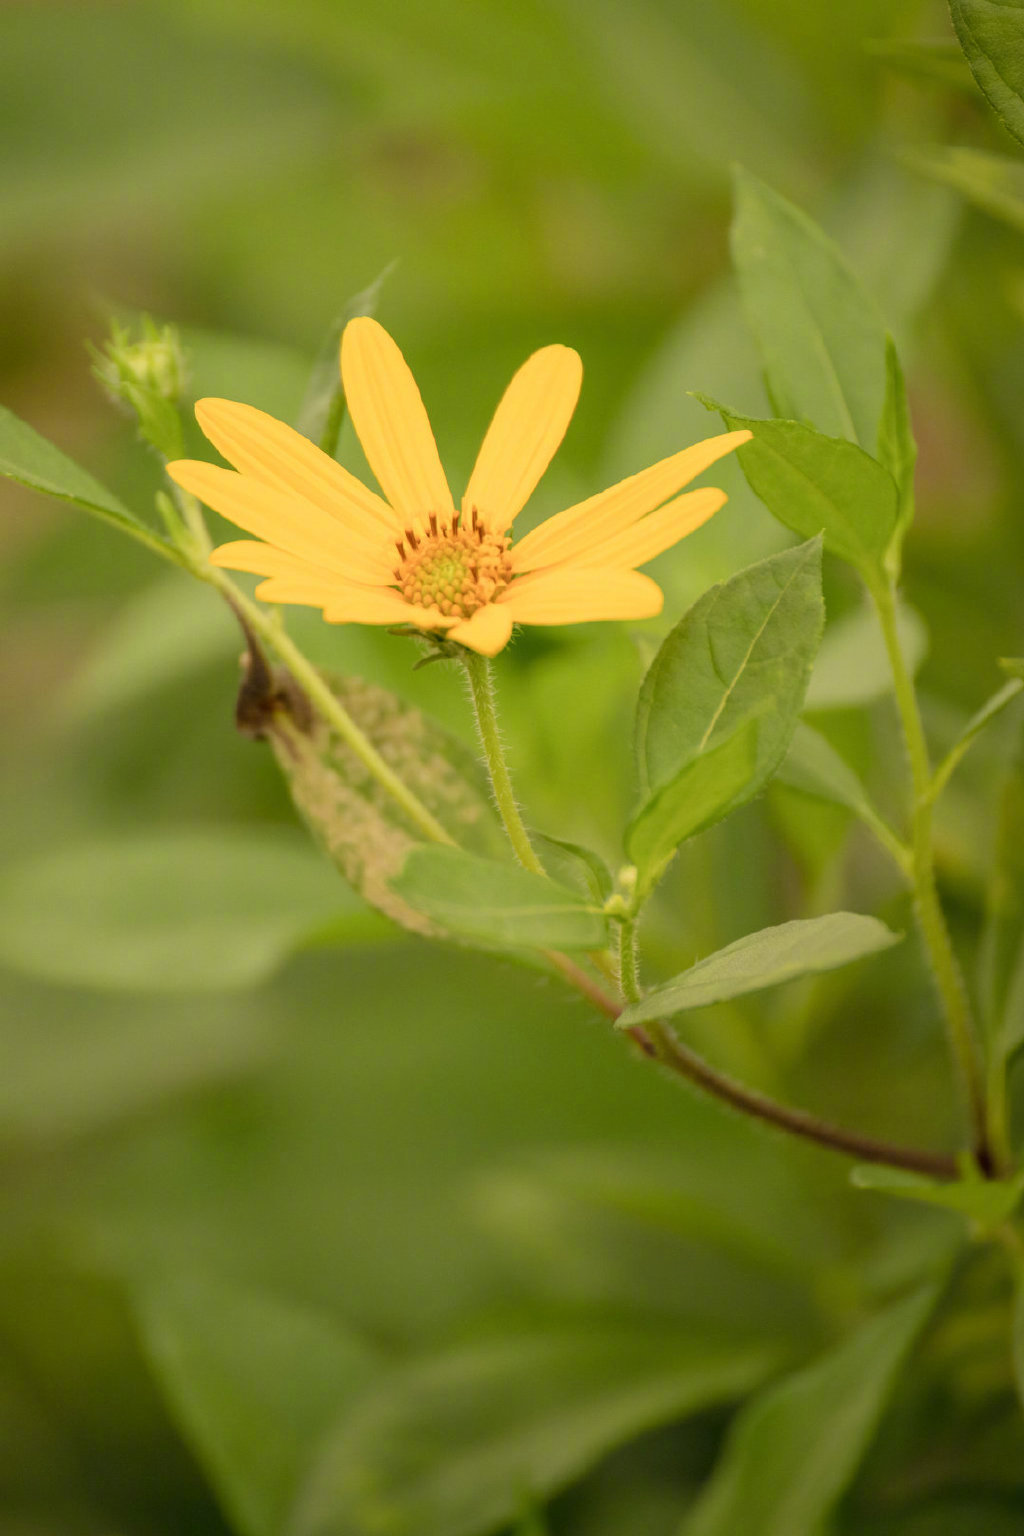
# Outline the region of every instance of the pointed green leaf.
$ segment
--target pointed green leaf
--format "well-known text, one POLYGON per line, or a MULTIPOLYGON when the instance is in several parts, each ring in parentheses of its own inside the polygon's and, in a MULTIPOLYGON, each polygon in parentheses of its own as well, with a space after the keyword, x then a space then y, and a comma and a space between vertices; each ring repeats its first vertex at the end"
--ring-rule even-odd
POLYGON ((43 494, 69 502, 156 548, 168 558, 177 561, 177 553, 122 504, 111 492, 46 439, 4 407, 0 406, 0 474, 43 494))
MULTIPOLYGON (((438 924, 399 896, 391 880, 400 873, 409 850, 423 842, 423 835, 340 736, 318 716, 311 717, 301 698, 285 685, 267 699, 257 692, 255 731, 269 739, 296 805, 314 835, 356 891, 383 914, 412 931, 438 936, 438 924)), ((327 679, 338 700, 392 768, 459 845, 484 855, 504 856, 507 848, 476 753, 439 724, 386 689, 353 677, 327 679)), ((259 688, 270 686, 260 677, 259 688)))
POLYGON ((1007 129, 1019 142, 1024 143, 1024 3, 1020 0, 950 0, 950 11, 957 35, 972 73, 996 114, 1007 129))
POLYGON ((143 832, 72 843, 41 857, 8 867, 0 880, 0 964, 52 981, 93 987, 147 991, 213 990, 252 986, 265 979, 316 930, 343 923, 353 938, 371 938, 378 922, 298 834, 267 829, 189 830, 143 832))
POLYGON ((645 895, 657 880, 680 843, 715 823, 749 798, 748 789, 756 773, 760 747, 761 717, 754 717, 737 726, 732 735, 703 750, 647 799, 626 830, 626 848, 639 873, 638 892, 645 895))
POLYGON ((868 1321, 838 1346, 795 1375, 770 1388, 741 1412, 731 1430, 724 1454, 697 1504, 680 1528, 679 1536, 806 1536, 818 1532, 852 1480, 872 1438, 900 1370, 934 1304, 936 1292, 932 1287, 911 1295, 868 1321))
POLYGON ((406 1532, 420 1536, 473 1536, 502 1528, 521 1514, 525 1498, 544 1499, 579 1477, 611 1449, 650 1428, 738 1396, 765 1378, 775 1362, 767 1350, 665 1325, 611 1325, 594 1320, 588 1327, 509 1335, 473 1343, 395 1371, 342 1418, 300 1500, 290 1536, 367 1536, 367 1532, 406 1532))
MULTIPOLYGON (((538 832, 535 839, 547 849, 553 850, 555 855, 555 877, 559 877, 560 873, 557 860, 561 858, 565 875, 571 880, 583 879, 590 897, 598 904, 603 904, 612 893, 614 886, 613 877, 603 859, 592 850, 574 842, 538 832)), ((553 861, 544 859, 549 865, 553 861)))
POLYGON ((857 567, 868 579, 882 572, 884 557, 895 532, 899 511, 899 492, 890 472, 855 444, 844 439, 824 436, 799 422, 788 420, 760 420, 740 415, 700 394, 696 395, 708 409, 718 411, 730 429, 750 429, 754 438, 737 450, 737 457, 751 487, 778 520, 806 539, 822 533, 826 549, 857 567))
POLYGON ((629 1005, 619 1017, 617 1027, 622 1028, 703 1007, 809 975, 838 968, 897 943, 901 937, 870 916, 846 912, 839 912, 816 918, 792 921, 750 934, 721 949, 670 980, 650 990, 639 1002, 629 1005))
POLYGON ((460 849, 439 845, 424 845, 411 849, 401 871, 390 884, 409 906, 455 934, 501 946, 570 949, 598 949, 608 942, 607 922, 600 909, 582 895, 515 864, 483 858, 460 849))
POLYGON ((143 1345, 175 1421, 206 1472, 226 1516, 240 1536, 277 1536, 320 1439, 342 1410, 374 1377, 379 1367, 368 1346, 329 1319, 228 1282, 191 1277, 154 1284, 136 1299, 143 1345))
POLYGON ((885 394, 885 332, 881 317, 833 241, 803 212, 746 171, 738 168, 735 174, 735 213, 731 234, 731 249, 746 312, 762 356, 770 396, 777 416, 814 423, 823 434, 847 439, 873 451, 885 394))
POLYGON ((1003 672, 1012 678, 1024 680, 1024 658, 999 658, 998 665, 1003 672))
POLYGON ((813 540, 755 564, 711 589, 693 606, 665 640, 644 679, 638 703, 635 735, 637 767, 642 790, 646 795, 668 784, 693 760, 725 739, 754 715, 759 717, 755 757, 746 799, 758 793, 784 756, 798 717, 821 636, 824 619, 820 566, 820 542, 813 540))
POLYGON ((999 1225, 1012 1215, 1024 1195, 1024 1171, 1012 1180, 989 1180, 978 1175, 953 1182, 941 1182, 917 1174, 874 1165, 864 1165, 853 1168, 850 1177, 855 1187, 891 1195, 896 1198, 941 1207, 987 1225, 999 1225))
POLYGON ((340 344, 342 332, 351 319, 375 314, 381 288, 393 269, 394 262, 380 273, 374 281, 349 300, 326 333, 312 370, 296 422, 296 429, 331 456, 335 453, 345 412, 345 397, 340 375, 340 344))

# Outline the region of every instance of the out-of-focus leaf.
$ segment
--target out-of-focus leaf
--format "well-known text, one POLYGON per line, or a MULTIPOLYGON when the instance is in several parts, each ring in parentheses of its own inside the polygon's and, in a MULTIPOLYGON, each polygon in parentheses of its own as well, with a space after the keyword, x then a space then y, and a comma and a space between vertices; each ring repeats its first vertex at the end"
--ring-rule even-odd
POLYGON ((1024 658, 999 658, 998 663, 999 666, 1009 677, 1024 680, 1024 658))
POLYGON ((780 522, 807 539, 823 534, 825 548, 857 567, 869 579, 877 579, 897 523, 900 495, 890 472, 851 441, 824 436, 799 422, 787 420, 759 420, 742 416, 698 393, 707 409, 718 411, 730 429, 749 429, 754 437, 736 452, 751 487, 780 522))
POLYGON ((679 1536, 791 1536, 818 1533, 855 1473, 875 1431, 898 1374, 935 1301, 937 1292, 930 1286, 900 1301, 864 1324, 837 1347, 795 1375, 769 1389, 744 1409, 735 1422, 720 1462, 699 1501, 680 1527, 679 1536))
POLYGON ((950 10, 957 35, 972 73, 996 114, 1007 129, 1019 142, 1024 143, 1024 4, 1019 0, 950 0, 950 10))
POLYGON ((895 73, 930 82, 958 91, 975 94, 975 85, 962 53, 953 40, 908 41, 903 39, 874 39, 865 46, 868 54, 895 73))
MULTIPOLYGON (((243 401, 282 419, 289 419, 294 413, 308 377, 310 361, 301 351, 262 338, 185 325, 180 331, 187 364, 186 386, 187 398, 193 401, 208 396, 243 401)), ((209 447, 204 437, 196 437, 204 456, 209 456, 209 447)))
POLYGON ((796 920, 747 935, 709 956, 667 982, 651 989, 639 1002, 628 1005, 616 1023, 620 1029, 775 986, 802 976, 838 968, 897 943, 900 937, 873 917, 847 912, 838 912, 815 918, 796 920))
POLYGON ((589 1327, 506 1336, 472 1344, 394 1372, 352 1409, 329 1439, 299 1504, 291 1529, 294 1536, 362 1536, 373 1529, 415 1532, 417 1536, 471 1536, 501 1527, 520 1514, 524 1497, 545 1498, 575 1479, 611 1449, 647 1429, 750 1391, 778 1362, 771 1349, 725 1341, 664 1324, 616 1326, 594 1320, 589 1327))
POLYGON ((739 168, 735 176, 736 209, 731 234, 731 249, 745 307, 764 362, 769 390, 776 416, 813 423, 826 436, 846 438, 871 451, 876 444, 886 387, 885 368, 886 335, 880 315, 832 240, 808 216, 749 173, 739 168))
POLYGON ((975 206, 1019 231, 1024 229, 1024 165, 1018 159, 964 146, 953 146, 904 151, 903 158, 910 169, 953 189, 975 206))
POLYGON ((896 1198, 941 1207, 987 1225, 1000 1224, 1012 1214, 1024 1195, 1024 1171, 1012 1180, 990 1180, 977 1176, 953 1182, 941 1182, 913 1173, 872 1165, 856 1166, 851 1173, 851 1181, 856 1187, 890 1195, 896 1198))
POLYGON ((0 882, 0 963, 51 981, 95 987, 147 991, 214 990, 251 986, 267 977, 318 928, 346 916, 352 939, 370 939, 377 931, 377 923, 328 866, 291 833, 252 829, 244 831, 182 829, 175 832, 112 834, 71 845, 7 868, 0 882))
POLYGON ((0 405, 0 474, 41 493, 71 503, 156 548, 169 559, 177 560, 176 552, 124 506, 113 494, 31 427, 0 405))
POLYGON ((159 1281, 143 1290, 136 1301, 144 1347, 173 1416, 207 1474, 228 1519, 241 1536, 277 1536, 322 1435, 344 1409, 374 1379, 379 1364, 366 1344, 328 1319, 272 1297, 225 1282, 191 1276, 159 1281))
POLYGON ((756 795, 784 757, 799 713, 824 624, 820 541, 813 540, 755 564, 705 594, 666 638, 644 679, 637 707, 635 753, 642 791, 649 794, 675 778, 680 770, 757 714, 758 728, 753 772, 744 799, 756 795))
POLYGON ((787 755, 777 773, 776 780, 815 797, 825 799, 851 810, 859 816, 864 816, 870 806, 863 785, 843 758, 823 735, 802 720, 797 727, 787 755))
POLYGON ((499 946, 571 949, 600 949, 608 943, 607 921, 601 911, 580 894, 516 864, 482 858, 461 849, 438 845, 422 845, 411 849, 399 874, 392 879, 391 886, 408 905, 452 933, 499 946))
POLYGON ((0 144, 0 220, 8 239, 22 241, 121 220, 178 230, 183 198, 216 195, 247 180, 265 196, 275 172, 281 176, 319 151, 328 154, 339 119, 339 102, 320 75, 283 66, 284 60, 240 33, 229 39, 198 35, 179 7, 163 15, 157 28, 145 7, 124 8, 113 18, 108 11, 63 4, 54 15, 60 19, 52 32, 38 28, 38 17, 25 7, 6 7, 0 66, 0 94, 13 127, 0 144), (154 68, 154 49, 159 49, 159 69, 154 68))
MULTIPOLYGON (((865 605, 828 624, 820 647, 806 695, 806 709, 823 710, 859 708, 892 693, 892 672, 877 616, 872 608, 865 605)), ((928 653, 929 639, 925 622, 917 611, 905 603, 900 603, 897 612, 897 628, 907 666, 914 675, 928 653)))
POLYGON ((76 718, 123 709, 151 693, 243 648, 239 627, 229 609, 209 587, 175 573, 144 588, 116 613, 88 653, 64 692, 61 703, 69 715, 76 718))
MULTIPOLYGON (((423 835, 352 750, 318 715, 308 718, 293 699, 278 695, 260 717, 260 729, 270 740, 297 807, 312 830, 353 887, 376 909, 412 931, 437 935, 437 923, 400 897, 392 881, 398 876, 412 847, 423 842, 423 835)), ((464 744, 424 714, 385 689, 352 677, 331 678, 332 691, 387 763, 461 846, 484 856, 501 857, 508 852, 477 757, 464 744)))
POLYGON ((381 288, 393 268, 393 263, 369 285, 351 298, 326 333, 314 365, 296 421, 297 430, 317 444, 324 451, 333 455, 337 447, 345 408, 345 399, 340 374, 340 344, 342 332, 351 319, 375 314, 381 288))
POLYGON ((675 777, 652 792, 626 828, 626 846, 630 858, 639 870, 639 893, 646 894, 658 878, 679 844, 712 825, 750 797, 746 793, 757 768, 761 717, 756 717, 737 724, 732 734, 701 751, 681 768, 675 777))

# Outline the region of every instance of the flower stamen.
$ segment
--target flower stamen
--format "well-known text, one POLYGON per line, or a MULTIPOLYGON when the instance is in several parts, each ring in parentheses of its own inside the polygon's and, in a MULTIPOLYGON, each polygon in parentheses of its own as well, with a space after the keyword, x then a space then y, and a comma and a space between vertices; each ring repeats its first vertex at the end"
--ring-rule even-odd
POLYGON ((407 601, 418 607, 436 607, 444 616, 466 619, 506 589, 512 581, 509 535, 487 532, 474 512, 473 527, 459 527, 459 513, 454 514, 450 526, 434 512, 426 519, 431 533, 414 541, 409 534, 409 553, 400 548, 402 564, 396 572, 397 589, 407 601))

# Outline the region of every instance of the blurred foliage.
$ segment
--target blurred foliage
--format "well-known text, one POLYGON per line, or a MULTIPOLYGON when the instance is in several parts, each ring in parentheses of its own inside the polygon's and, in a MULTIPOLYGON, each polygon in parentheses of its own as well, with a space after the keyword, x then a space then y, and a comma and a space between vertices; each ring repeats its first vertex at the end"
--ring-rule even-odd
MULTIPOLYGON (((812 1536, 829 1517, 838 1536, 1000 1536, 1024 1525, 1024 1441, 1008 1356, 1013 1307, 1005 1260, 968 1250, 935 1314, 920 1300, 960 1237, 957 1216, 849 1189, 843 1164, 757 1132, 640 1065, 549 976, 379 930, 300 839, 270 752, 232 730, 240 637, 214 601, 109 529, 3 484, 0 886, 34 868, 34 896, 0 908, 0 953, 29 928, 41 966, 0 973, 0 1525, 13 1536, 166 1536, 271 1532, 328 1417, 321 1405, 336 1360, 337 1404, 372 1367, 376 1386, 329 1453, 358 1533, 381 1512, 345 1480, 359 1442, 409 1531, 454 1530, 467 1495, 527 1536, 667 1536, 723 1528, 698 1491, 726 1449, 716 1499, 743 1498, 750 1414, 766 1416, 780 1442, 806 1432, 785 1406, 809 1389, 832 1412, 850 1377, 861 1384, 852 1460, 828 1465, 784 1536, 812 1536), (544 1405, 543 1481, 510 1510, 479 1471, 515 1468, 531 1393, 544 1405), (232 932, 235 989, 204 991, 203 952, 241 892, 251 904, 232 932), (186 966, 137 950, 192 890, 186 966), (401 1447, 436 1437, 443 1402, 448 1482, 423 1486, 401 1447), (124 861, 143 857, 153 876, 149 910, 124 910, 124 861), (735 1418, 730 1405, 780 1364, 795 1372, 735 1418), (705 1374, 690 1393, 659 1374, 674 1350, 705 1374), (622 1337, 661 1324, 665 1359, 646 1333, 622 1388, 622 1337), (908 1348, 918 1364, 885 1404, 878 1394, 908 1348), (251 872, 269 845, 281 875, 268 896, 251 872), (238 1432, 224 1444, 204 1432, 212 1400, 238 1432), (94 966, 89 987, 67 980, 76 945, 94 966), (289 1430, 263 1464, 276 1416, 289 1430)), ((929 732, 943 751, 1001 681, 994 658, 1024 654, 1021 161, 962 67, 945 9, 929 0, 715 0, 481 0, 472 6, 409 0, 10 0, 0 11, 0 362, 5 403, 148 517, 160 466, 100 399, 82 342, 137 311, 183 322, 192 394, 223 393, 294 420, 330 318, 392 263, 377 310, 414 362, 454 482, 464 477, 504 380, 534 345, 561 339, 585 357, 584 397, 564 447, 525 516, 536 519, 710 430, 694 389, 761 417, 768 403, 727 263, 730 160, 807 208, 834 237, 900 343, 919 455, 917 517, 903 566, 929 732)), ((622 861, 615 834, 634 804, 627 703, 656 644, 707 586, 781 549, 786 538, 729 463, 727 509, 652 568, 667 593, 664 618, 637 627, 528 632, 499 661, 499 684, 517 783, 532 823, 622 861)), ((946 1146, 957 1124, 936 1011, 912 940, 858 968, 688 1014, 687 1037, 756 1085, 879 1133, 946 1146)), ((897 877, 840 805, 812 799, 783 785, 685 847, 651 916, 652 980, 757 928, 847 905, 906 930, 911 917, 897 877)), ((886 808, 899 796, 891 703, 858 639, 860 600, 847 570, 825 562, 828 666, 815 675, 812 723, 886 808)), ((1004 776, 1020 725, 1007 714, 973 747, 940 806, 940 875, 962 954, 991 987, 991 951, 979 946, 1004 776)), ((406 642, 297 613, 293 630, 317 661, 389 688, 470 741, 469 707, 445 667, 414 673, 406 642)))

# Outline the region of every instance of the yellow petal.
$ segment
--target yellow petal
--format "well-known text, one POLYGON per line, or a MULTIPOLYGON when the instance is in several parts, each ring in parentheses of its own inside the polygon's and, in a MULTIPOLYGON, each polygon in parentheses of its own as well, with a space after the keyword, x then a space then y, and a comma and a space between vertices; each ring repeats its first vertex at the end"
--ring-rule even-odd
POLYGON ((349 321, 341 340, 341 368, 348 409, 366 457, 383 491, 400 516, 403 526, 423 527, 431 511, 448 518, 454 513, 454 506, 419 389, 398 346, 381 326, 367 316, 349 321))
POLYGON ((694 531, 707 521, 727 500, 726 493, 716 488, 708 487, 684 494, 617 534, 588 549, 585 555, 578 555, 572 564, 608 567, 636 567, 644 564, 694 531))
POLYGON ((167 465, 168 473, 180 485, 245 530, 294 555, 355 581, 388 583, 394 579, 393 570, 396 559, 382 550, 380 555, 369 556, 355 546, 341 525, 301 497, 284 495, 256 480, 200 461, 180 460, 167 465))
POLYGON ((259 541, 237 540, 217 547, 210 553, 210 563, 218 567, 265 576, 294 576, 313 581, 340 583, 345 579, 334 573, 326 573, 322 565, 299 558, 273 546, 259 541))
POLYGON ((266 602, 314 606, 324 610, 324 617, 331 622, 354 622, 374 624, 393 624, 418 621, 410 616, 417 612, 395 592, 385 588, 355 588, 342 583, 332 585, 329 580, 311 581, 283 576, 268 579, 257 586, 255 595, 266 602))
POLYGON ((534 624, 558 624, 602 620, 646 618, 659 613, 663 605, 663 593, 651 578, 631 570, 580 567, 568 565, 535 573, 514 582, 497 601, 508 607, 515 622, 534 624))
POLYGON ((387 503, 301 434, 261 410, 231 401, 208 398, 197 401, 194 412, 201 428, 220 453, 242 473, 287 494, 298 494, 340 522, 352 536, 371 548, 401 532, 398 518, 387 503))
POLYGON ((486 603, 467 619, 450 629, 446 638, 455 641, 484 655, 494 656, 507 644, 511 634, 514 616, 509 609, 486 603))
POLYGON ((752 435, 745 430, 718 435, 688 448, 545 521, 512 549, 513 569, 524 572, 586 554, 597 541, 610 538, 656 508, 714 462, 743 443, 752 435))
POLYGON ((476 507, 484 527, 503 533, 527 501, 562 440, 576 405, 582 379, 582 363, 577 353, 568 347, 553 344, 533 354, 514 376, 498 406, 484 440, 462 502, 463 513, 469 518, 476 507))

